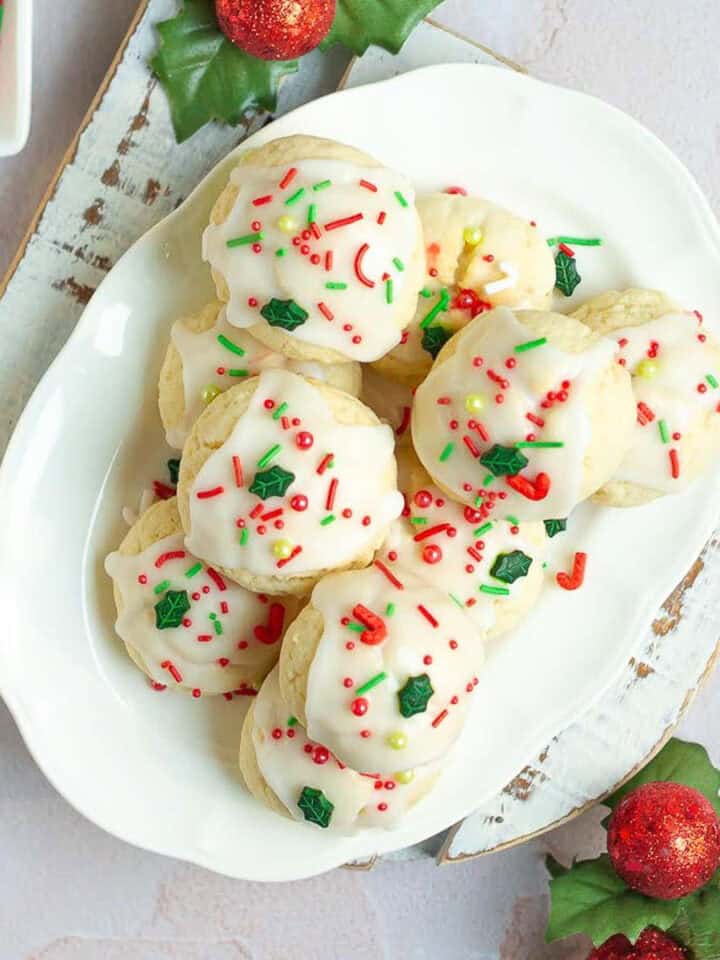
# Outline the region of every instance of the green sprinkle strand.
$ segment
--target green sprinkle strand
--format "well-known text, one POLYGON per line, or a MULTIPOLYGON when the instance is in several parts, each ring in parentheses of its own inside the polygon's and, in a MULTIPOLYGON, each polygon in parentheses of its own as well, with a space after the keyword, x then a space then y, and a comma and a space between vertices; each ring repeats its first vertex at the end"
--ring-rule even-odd
POLYGON ((246 351, 222 334, 217 335, 218 342, 224 347, 238 356, 244 356, 246 351))
POLYGON ((447 289, 444 287, 440 294, 437 302, 420 323, 420 329, 426 329, 435 319, 440 313, 446 311, 449 304, 449 294, 447 289))
POLYGON ((454 442, 449 442, 444 448, 439 458, 440 462, 445 462, 451 455, 455 447, 454 442))
POLYGON ((473 531, 473 537, 480 537, 491 530, 493 526, 493 521, 488 521, 473 531))
POLYGON ((450 599, 454 601, 456 605, 462 609, 464 609, 464 605, 461 600, 454 595, 455 594, 450 593, 449 595, 450 599))
POLYGON ((386 607, 385 614, 388 617, 393 615, 395 611, 396 607, 395 603, 389 602, 386 607))
POLYGON ((502 596, 509 595, 510 591, 508 587, 498 587, 485 584, 481 584, 479 587, 480 592, 491 595, 500 595, 502 596))
POLYGON ((386 303, 390 306, 394 301, 393 281, 390 277, 386 282, 386 303))
POLYGON ((272 419, 277 421, 281 418, 288 406, 287 402, 283 402, 276 408, 272 414, 272 419))
POLYGON ((311 225, 316 222, 317 218, 317 207, 315 203, 311 203, 308 208, 307 221, 308 225, 311 225))
POLYGON ((329 514, 323 518, 320 522, 320 526, 326 526, 335 521, 337 517, 333 514, 329 514))
POLYGON ((201 571, 202 567, 202 562, 198 562, 185 571, 185 575, 187 578, 191 578, 201 571))
POLYGON ((709 385, 714 389, 718 388, 719 384, 717 378, 712 374, 708 374, 705 378, 709 385))
POLYGON ((517 517, 513 515, 506 515, 505 520, 515 526, 519 525, 519 521, 517 517))
POLYGON ((398 257, 394 257, 392 261, 394 265, 399 272, 403 272, 405 270, 405 266, 403 262, 398 257))
POLYGON ((333 182, 329 179, 324 180, 313 185, 313 191, 317 192, 327 188, 331 186, 333 182))
POLYGON ((564 442, 548 441, 520 441, 515 443, 515 447, 518 449, 525 448, 559 448, 564 447, 564 442))
POLYGON ((246 545, 249 538, 249 532, 247 528, 242 528, 239 539, 239 544, 242 546, 246 545))
POLYGON ((365 628, 364 625, 357 623, 351 622, 346 625, 348 629, 349 629, 355 632, 364 632, 365 628))
POLYGON ((666 421, 661 419, 658 423, 658 427, 661 440, 662 444, 667 444, 670 440, 670 436, 666 421))
POLYGON ((278 248, 275 253, 275 256, 280 258, 283 257, 287 254, 287 249, 285 248, 278 248))
POLYGON ((261 457, 257 464, 258 468, 264 468, 271 460, 275 458, 282 448, 280 444, 275 444, 261 457))
POLYGON ((348 284, 344 282, 328 282, 325 284, 325 288, 331 290, 345 290, 348 288, 348 284))
POLYGON ((395 191, 395 196, 401 207, 406 208, 409 206, 408 201, 400 191, 395 191))
POLYGON ((487 474, 483 481, 483 487, 487 487, 491 485, 495 478, 493 474, 489 473, 490 474, 487 474))
POLYGON ((285 201, 285 205, 289 207, 293 205, 299 201, 303 197, 305 193, 305 188, 301 187, 285 201))
POLYGON ((550 238, 547 241, 548 246, 554 246, 561 243, 579 246, 600 246, 604 243, 601 238, 582 238, 562 235, 550 238))
POLYGON ((371 678, 355 690, 356 695, 362 695, 381 683, 387 678, 387 672, 380 672, 371 678))
POLYGON ((294 716, 290 716, 285 724, 289 727, 293 727, 297 725, 298 721, 296 717, 294 716))
POLYGON ((213 621, 214 632, 215 630, 216 635, 223 635, 223 628, 222 624, 218 618, 213 621))
POLYGON ((427 518, 421 517, 414 517, 409 521, 415 525, 422 525, 428 522, 427 518))
POLYGON ((519 344, 514 347, 514 352, 521 353, 541 346, 547 344, 547 338, 543 337, 535 340, 527 341, 523 343, 519 344))
POLYGON ((158 595, 166 590, 170 587, 170 580, 164 580, 158 584, 154 588, 154 594, 158 595))
POLYGON ((226 246, 229 248, 233 248, 248 245, 264 239, 264 233, 261 231, 229 239, 231 240, 226 241, 226 246))
POLYGON ((226 371, 227 375, 233 377, 247 377, 249 374, 248 370, 239 368, 231 368, 226 371))

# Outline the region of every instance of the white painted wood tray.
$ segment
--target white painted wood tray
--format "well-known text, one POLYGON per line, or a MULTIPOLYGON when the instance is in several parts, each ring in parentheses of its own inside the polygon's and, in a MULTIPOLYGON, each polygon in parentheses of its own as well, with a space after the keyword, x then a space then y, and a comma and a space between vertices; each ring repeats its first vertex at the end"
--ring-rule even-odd
MULTIPOLYGON (((158 0, 141 7, 126 44, 66 160, 4 284, 5 294, 0 305, 0 383, 3 410, 10 411, 0 430, 11 429, 34 384, 66 338, 101 277, 134 239, 178 204, 199 178, 241 138, 236 131, 211 127, 180 148, 174 145, 164 98, 149 75, 144 62, 153 46, 152 24, 172 12, 170 0, 158 0)), ((720 573, 719 552, 713 540, 668 602, 616 684, 588 714, 553 740, 498 796, 443 837, 398 855, 413 856, 439 851, 441 862, 453 862, 520 842, 578 812, 612 788, 659 747, 658 732, 669 734, 714 660, 718 621, 710 596, 720 573)), ((465 41, 427 24, 419 28, 398 59, 371 53, 350 67, 344 82, 349 85, 385 77, 428 62, 454 60, 487 61, 489 55, 465 41)), ((284 99, 286 107, 309 91, 294 80, 284 99)), ((2 448, 8 437, 0 432, 2 448)))

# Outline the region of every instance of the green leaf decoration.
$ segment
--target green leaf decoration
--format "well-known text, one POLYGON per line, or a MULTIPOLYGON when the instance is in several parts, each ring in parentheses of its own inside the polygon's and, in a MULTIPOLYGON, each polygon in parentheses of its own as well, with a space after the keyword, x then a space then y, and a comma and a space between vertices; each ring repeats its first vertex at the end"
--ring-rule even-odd
POLYGON ((689 950, 693 960, 720 960, 720 890, 716 887, 708 887, 679 901, 680 911, 673 925, 667 930, 668 934, 689 950))
POLYGON ((575 289, 580 283, 582 279, 578 272, 575 259, 560 251, 555 258, 556 278, 555 286, 567 297, 571 296, 575 289))
POLYGON ((548 942, 580 933, 588 935, 596 946, 617 933, 624 933, 633 943, 644 928, 650 925, 666 930, 674 923, 681 909, 681 901, 663 901, 651 899, 629 889, 614 871, 607 854, 596 859, 575 863, 571 869, 563 872, 556 863, 548 867, 553 875, 550 881, 551 907, 546 936, 548 942))
POLYGON ((491 576, 505 583, 511 584, 521 577, 527 576, 533 560, 521 550, 515 550, 509 553, 501 553, 497 555, 490 571, 491 576))
POLYGON ((268 469, 256 473, 249 490, 264 500, 273 497, 282 497, 295 479, 295 475, 291 472, 285 470, 277 464, 268 469))
POLYGON ((427 710, 427 705, 434 692, 429 676, 425 673, 414 677, 409 677, 404 686, 398 691, 399 711, 403 717, 408 718, 427 710))
POLYGON ((184 614, 191 608, 187 590, 174 591, 169 589, 165 595, 155 606, 156 626, 158 630, 180 627, 184 614))
POLYGON ((438 6, 441 0, 338 0, 336 16, 330 31, 321 44, 321 49, 327 49, 339 43, 361 56, 372 43, 380 46, 394 54, 399 51, 411 32, 425 16, 438 6))
POLYGON ((281 300, 273 298, 261 308, 261 314, 267 321, 270 326, 282 328, 290 332, 305 323, 309 315, 306 311, 293 300, 281 300))
POLYGON ((426 351, 435 359, 446 342, 451 338, 452 334, 440 325, 427 327, 423 332, 421 343, 422 347, 426 351))
POLYGON ((567 527, 567 519, 548 519, 544 521, 546 533, 549 538, 552 538, 558 534, 564 532, 567 527))
POLYGON ((516 475, 528 464, 528 460, 520 451, 513 447, 505 447, 496 443, 480 457, 480 462, 495 476, 516 475))
POLYGON ((174 458, 167 460, 167 467, 171 485, 176 486, 178 482, 180 464, 180 459, 174 458))
POLYGON ((157 25, 161 44, 150 62, 168 97, 173 125, 178 142, 184 141, 210 120, 219 120, 236 126, 248 111, 272 111, 276 108, 278 84, 283 76, 298 71, 298 61, 264 61, 250 56, 231 43, 220 30, 215 16, 213 0, 184 0, 183 8, 176 16, 157 25))
POLYGON ((323 828, 327 828, 330 823, 334 809, 334 805, 320 789, 307 786, 303 786, 297 805, 303 813, 306 820, 323 828))

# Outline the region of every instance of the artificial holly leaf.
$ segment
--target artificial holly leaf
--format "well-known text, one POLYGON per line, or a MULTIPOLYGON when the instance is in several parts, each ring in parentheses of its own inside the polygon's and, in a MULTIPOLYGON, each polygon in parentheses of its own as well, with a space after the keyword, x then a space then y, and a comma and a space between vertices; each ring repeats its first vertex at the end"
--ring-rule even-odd
POLYGON ((567 519, 546 519, 544 523, 547 536, 551 538, 560 533, 565 531, 567 527, 567 519))
POLYGON ((173 486, 176 486, 178 482, 180 463, 180 459, 172 458, 167 461, 167 465, 170 481, 173 486))
POLYGON ((298 806, 303 813, 306 820, 326 829, 330 823, 334 809, 334 805, 324 794, 321 789, 304 786, 301 792, 298 802, 298 806))
POLYGON ((435 359, 446 342, 451 338, 452 334, 440 325, 427 327, 423 332, 421 343, 422 347, 426 351, 435 359))
POLYGON ((603 802, 613 810, 631 790, 645 783, 659 781, 677 782, 696 789, 710 801, 716 812, 720 817, 720 771, 714 768, 704 747, 698 744, 672 738, 654 758, 638 773, 613 794, 603 802))
POLYGON ((414 677, 409 677, 404 686, 398 691, 399 711, 403 717, 408 718, 416 714, 426 712, 427 705, 434 692, 429 676, 425 673, 414 677))
POLYGON ((716 887, 708 887, 679 901, 680 909, 677 919, 666 932, 689 950, 692 960, 720 960, 720 890, 716 887))
POLYGON ((281 300, 273 298, 261 308, 261 314, 267 321, 270 326, 280 327, 288 331, 292 331, 297 327, 305 323, 309 316, 307 312, 293 300, 281 300))
POLYGON ((174 591, 169 589, 165 595, 155 606, 156 626, 158 630, 180 627, 184 614, 191 608, 187 590, 174 591))
POLYGON ((480 463, 487 467, 494 476, 502 476, 506 475, 513 476, 517 474, 528 464, 528 460, 520 451, 513 447, 505 447, 496 443, 480 457, 480 463))
POLYGON ((377 44, 394 54, 399 51, 409 35, 419 22, 439 4, 442 0, 338 0, 336 16, 330 31, 321 44, 321 49, 327 49, 339 43, 359 55, 364 54, 370 44, 377 44))
POLYGON ((256 473, 249 490, 264 500, 274 496, 280 497, 284 495, 289 487, 295 479, 295 474, 276 465, 268 469, 256 473))
POLYGON ((582 278, 577 271, 577 265, 574 257, 570 257, 561 250, 555 257, 556 281, 555 286, 567 297, 571 296, 576 287, 580 284, 582 278))
POLYGON ((185 0, 182 10, 173 18, 156 24, 161 43, 151 62, 152 69, 162 84, 168 97, 173 125, 178 142, 182 142, 210 120, 219 120, 236 126, 247 112, 256 110, 273 111, 276 107, 278 86, 282 77, 298 70, 298 61, 264 61, 250 56, 231 43, 220 30, 214 10, 213 0, 185 0))
POLYGON ((604 855, 596 859, 575 863, 570 870, 559 872, 558 865, 553 864, 550 883, 551 905, 545 939, 549 942, 579 933, 587 934, 596 946, 617 933, 624 933, 633 943, 644 928, 651 925, 666 930, 675 922, 680 910, 680 901, 663 901, 651 899, 629 889, 613 869, 608 856, 604 855))
POLYGON ((515 550, 509 553, 501 553, 497 555, 490 571, 491 576, 505 583, 512 584, 519 578, 527 575, 532 564, 533 559, 520 550, 515 550))

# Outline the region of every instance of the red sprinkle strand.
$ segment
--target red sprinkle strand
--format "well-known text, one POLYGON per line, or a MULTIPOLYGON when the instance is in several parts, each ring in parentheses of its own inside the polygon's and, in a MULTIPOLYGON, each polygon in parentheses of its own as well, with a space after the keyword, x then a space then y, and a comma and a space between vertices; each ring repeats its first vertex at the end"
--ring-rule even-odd
POLYGON ((332 270, 333 266, 333 250, 328 250, 325 255, 325 269, 328 273, 332 270))
POLYGON ((327 453, 322 459, 316 470, 317 475, 322 475, 325 471, 332 460, 334 455, 333 453, 327 453))
POLYGON ((272 201, 273 198, 271 194, 255 198, 252 202, 253 206, 257 206, 256 207, 264 205, 272 201))
POLYGON ((169 660, 166 660, 161 663, 162 668, 167 670, 173 678, 178 684, 182 682, 183 677, 182 676, 173 663, 169 660))
POLYGON ((644 426, 651 422, 655 419, 655 415, 651 408, 642 402, 637 403, 637 422, 644 426))
POLYGON ((327 305, 323 302, 318 302, 318 309, 328 321, 334 321, 334 314, 327 305))
POLYGON ((372 288, 375 286, 375 282, 369 279, 363 270, 363 260, 370 246, 365 242, 358 250, 354 262, 354 268, 356 276, 361 283, 367 287, 372 288))
POLYGON ((232 460, 235 482, 237 487, 240 488, 244 485, 243 471, 240 459, 237 455, 233 455, 232 460))
POLYGON ((411 415, 411 408, 408 406, 404 406, 401 423, 395 431, 397 436, 400 436, 406 432, 410 423, 411 415))
POLYGON ((551 484, 550 477, 546 474, 541 472, 537 474, 536 478, 534 483, 527 478, 520 475, 510 476, 506 477, 507 484, 518 493, 530 500, 535 501, 543 500, 547 495, 550 489, 551 484))
POLYGON ((669 452, 669 456, 671 471, 671 475, 673 479, 678 479, 680 475, 680 464, 677 450, 673 448, 669 452))
POLYGON ((153 481, 153 490, 156 496, 163 500, 167 500, 175 496, 176 491, 174 489, 159 481, 153 481))
POLYGON ((373 183, 363 179, 359 181, 360 186, 364 187, 372 192, 377 192, 378 190, 377 186, 373 183))
POLYGON ((297 174, 297 168, 291 167, 287 172, 282 179, 279 184, 279 188, 284 190, 290 184, 297 174))
POLYGON ((276 565, 279 569, 283 567, 294 559, 302 550, 302 546, 298 545, 293 548, 293 549, 289 556, 285 558, 278 560, 276 565))
POLYGON ((346 226, 364 219, 364 215, 360 212, 359 213, 333 221, 328 222, 324 226, 324 230, 329 231, 334 230, 346 226))
POLYGON ((428 538, 449 529, 451 524, 445 522, 423 530, 414 536, 414 541, 418 542, 428 538))
POLYGON ((526 419, 537 426, 541 428, 545 426, 545 421, 541 418, 537 416, 532 413, 526 413, 526 419))
POLYGON ((210 489, 202 491, 198 491, 196 495, 197 499, 208 499, 220 495, 224 492, 224 486, 217 486, 217 487, 210 489))
POLYGON ((207 574, 221 592, 225 591, 227 588, 226 583, 217 571, 210 567, 206 569, 207 574))
POLYGON ((585 572, 587 556, 585 552, 575 552, 572 573, 559 572, 556 577, 557 582, 560 587, 569 591, 578 589, 583 584, 585 572))
POLYGON ((439 623, 435 617, 423 605, 419 604, 417 607, 418 610, 425 619, 431 624, 433 628, 437 628, 439 625, 439 623))
POLYGON ((463 442, 470 452, 472 456, 476 459, 480 456, 480 452, 472 440, 469 436, 465 435, 463 438, 463 442))
POLYGON ((326 501, 326 511, 332 511, 335 500, 336 493, 339 482, 337 478, 333 478, 329 485, 326 501))
POLYGON ((182 549, 177 551, 172 551, 161 554, 155 561, 155 567, 159 569, 168 561, 174 559, 181 559, 186 556, 186 552, 182 549))
POLYGON ((444 709, 434 718, 431 725, 435 729, 448 715, 448 710, 444 709))
POLYGON ((393 586, 400 590, 404 589, 404 585, 402 583, 389 569, 381 560, 375 559, 374 564, 385 576, 393 586))

